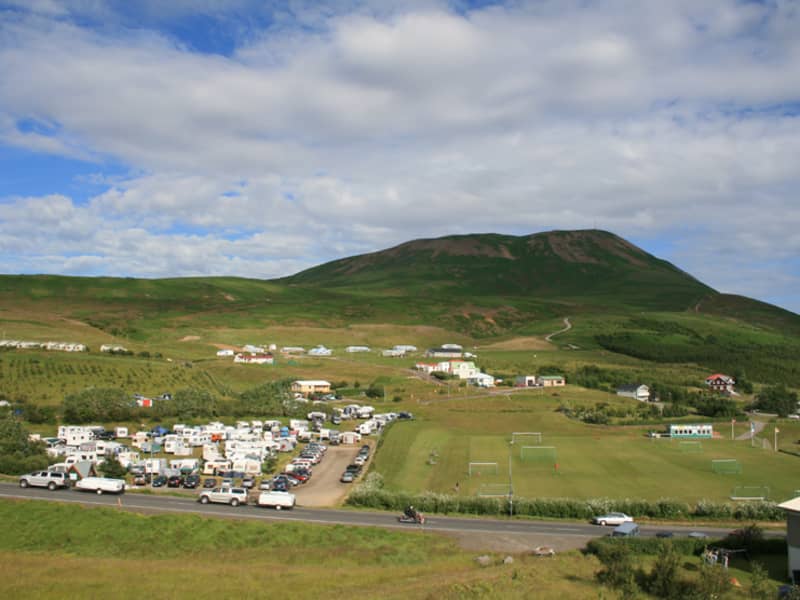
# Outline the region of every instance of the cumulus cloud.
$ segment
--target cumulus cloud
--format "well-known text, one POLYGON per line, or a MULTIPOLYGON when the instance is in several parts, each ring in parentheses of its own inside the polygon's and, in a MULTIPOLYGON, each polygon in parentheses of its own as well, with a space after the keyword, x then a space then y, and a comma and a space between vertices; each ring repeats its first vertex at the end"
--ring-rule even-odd
POLYGON ((176 2, 163 14, 143 2, 136 14, 103 2, 69 3, 43 0, 32 9, 7 8, 0 33, 0 142, 35 152, 95 161, 106 190, 83 203, 63 195, 32 199, 23 192, 0 203, 0 242, 9 270, 36 270, 45 262, 64 272, 142 275, 229 274, 276 277, 339 256, 378 249, 416 237, 483 231, 526 233, 551 228, 601 227, 643 242, 672 236, 681 246, 669 258, 718 289, 772 298, 800 310, 796 257, 800 255, 795 200, 800 184, 795 157, 800 155, 800 13, 794 3, 739 3, 513 2, 476 9, 450 2, 292 2, 270 7, 244 0, 204 4, 176 2), (186 16, 188 6, 228 27, 245 29, 227 53, 199 52, 164 25, 186 16), (18 233, 50 218, 54 234, 38 247, 18 233), (103 162, 110 159, 130 167, 128 177, 103 180, 103 162), (172 252, 155 266, 146 253, 168 247, 172 252), (738 260, 748 277, 729 277, 738 260), (114 25, 86 26, 92 15, 114 25))

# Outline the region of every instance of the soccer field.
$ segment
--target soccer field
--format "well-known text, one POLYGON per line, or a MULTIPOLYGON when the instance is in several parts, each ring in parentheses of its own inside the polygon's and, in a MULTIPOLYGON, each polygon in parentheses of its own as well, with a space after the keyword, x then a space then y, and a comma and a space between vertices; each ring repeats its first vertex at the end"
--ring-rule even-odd
POLYGON ((427 490, 445 493, 476 494, 486 490, 508 489, 510 473, 515 495, 526 497, 599 497, 657 499, 668 498, 690 501, 702 499, 727 500, 737 486, 769 488, 771 500, 784 501, 800 488, 800 458, 750 446, 750 442, 725 439, 703 440, 701 447, 687 453, 678 440, 648 438, 644 427, 610 427, 581 424, 553 411, 553 404, 515 398, 482 403, 471 415, 452 406, 432 411, 427 418, 391 428, 376 459, 375 469, 382 474, 387 488, 415 492, 427 490), (510 444, 512 431, 542 431, 542 443, 520 442, 510 444), (717 473, 712 468, 712 460, 738 460, 741 473, 717 473), (520 450, 524 446, 544 446, 555 450, 520 450), (496 463, 496 468, 490 466, 470 468, 470 463, 496 463), (529 406, 529 411, 513 410, 520 405, 529 406), (458 417, 448 419, 448 411, 458 417), (507 434, 497 431, 507 426, 507 434), (435 461, 428 460, 435 452, 435 461))

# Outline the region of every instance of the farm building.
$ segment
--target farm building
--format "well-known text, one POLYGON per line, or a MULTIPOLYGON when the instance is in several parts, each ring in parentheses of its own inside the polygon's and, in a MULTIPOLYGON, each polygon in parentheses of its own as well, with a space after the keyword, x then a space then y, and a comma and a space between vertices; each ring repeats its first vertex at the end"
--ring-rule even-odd
POLYGON ((706 378, 705 383, 712 391, 729 394, 735 391, 734 390, 735 380, 731 377, 720 373, 714 374, 706 378))
POLYGON ((487 388, 495 386, 495 378, 488 374, 480 372, 468 378, 468 383, 475 386, 487 388))
POLYGON ((330 392, 331 388, 330 382, 322 380, 296 380, 291 385, 291 391, 294 393, 298 393, 304 395, 316 394, 320 393, 324 394, 330 392))
POLYGON ((794 585, 800 584, 800 496, 779 505, 779 507, 785 510, 787 514, 787 538, 788 560, 788 567, 789 575, 794 585))
POLYGON ((545 375, 538 378, 539 383, 544 387, 558 387, 565 386, 566 382, 564 376, 560 375, 545 375))
POLYGON ((648 386, 643 384, 628 384, 617 387, 616 392, 618 396, 634 398, 635 399, 644 402, 648 401, 650 397, 650 390, 648 386))
POLYGON ((669 431, 670 437, 679 438, 709 438, 713 437, 713 424, 671 424, 669 427, 669 431))
POLYGON ((539 385, 538 380, 536 375, 524 375, 515 377, 515 387, 535 387, 539 385))

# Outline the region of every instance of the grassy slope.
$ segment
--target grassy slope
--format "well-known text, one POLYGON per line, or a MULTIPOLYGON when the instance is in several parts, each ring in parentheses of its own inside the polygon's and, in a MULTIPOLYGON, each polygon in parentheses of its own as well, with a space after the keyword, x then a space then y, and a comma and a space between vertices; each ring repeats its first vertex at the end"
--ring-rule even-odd
POLYGON ((597 562, 574 552, 545 561, 519 556, 513 566, 477 567, 472 555, 458 549, 450 539, 434 535, 373 528, 276 523, 269 524, 179 515, 142 516, 110 509, 92 509, 47 503, 0 501, 0 513, 9 533, 0 540, 0 558, 14 565, 15 577, 1 578, 0 591, 4 597, 39 598, 57 593, 71 597, 107 597, 112 589, 114 597, 127 598, 211 598, 228 597, 234 592, 241 597, 263 597, 265 590, 290 590, 293 598, 309 598, 351 596, 375 598, 459 598, 463 597, 526 598, 535 584, 542 598, 595 598, 596 588, 592 579, 597 562))

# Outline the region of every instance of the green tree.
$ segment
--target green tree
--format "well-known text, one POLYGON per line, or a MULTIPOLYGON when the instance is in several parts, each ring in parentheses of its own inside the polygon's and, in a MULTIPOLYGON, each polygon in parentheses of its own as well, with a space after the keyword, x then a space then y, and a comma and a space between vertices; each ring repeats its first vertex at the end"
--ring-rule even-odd
POLYGON ((639 591, 636 581, 636 574, 631 548, 626 544, 612 543, 605 546, 598 556, 605 568, 597 573, 598 580, 603 583, 619 590, 623 598, 634 598, 639 591))
POLYGON ((751 567, 751 581, 747 590, 749 598, 753 600, 772 600, 775 596, 775 592, 771 583, 766 569, 760 563, 754 562, 751 567))
POLYGON ((782 384, 779 385, 769 386, 763 389, 756 397, 755 408, 767 413, 776 413, 781 417, 785 417, 797 411, 798 405, 798 394, 789 390, 782 384))
POLYGON ((656 561, 653 566, 648 579, 648 591, 659 598, 672 599, 682 598, 684 593, 679 583, 678 578, 681 560, 680 556, 674 549, 671 543, 668 542, 663 545, 656 561))
POLYGON ((133 412, 134 402, 124 390, 117 388, 88 388, 82 391, 67 395, 62 404, 63 415, 66 422, 74 424, 88 423, 94 421, 122 421, 129 420, 133 412))
POLYGON ((242 414, 265 415, 283 416, 285 413, 286 406, 292 398, 289 381, 276 381, 266 383, 242 392, 239 397, 239 403, 242 414))
POLYGON ((39 442, 32 442, 29 438, 29 434, 20 421, 9 412, 0 417, 0 473, 12 475, 18 475, 34 470, 46 468, 49 462, 44 445, 39 442))
POLYGON ((728 571, 717 564, 712 565, 704 564, 701 567, 699 577, 695 586, 695 597, 699 600, 717 600, 724 597, 726 592, 731 588, 728 571))
POLYGON ((218 407, 218 399, 206 390, 194 388, 188 388, 176 391, 171 400, 158 401, 157 408, 164 404, 167 409, 171 409, 172 414, 179 419, 190 419, 200 417, 212 417, 217 415, 218 407))
POLYGON ((117 457, 113 456, 106 459, 100 467, 100 470, 105 477, 116 478, 123 479, 128 471, 121 464, 117 457))

